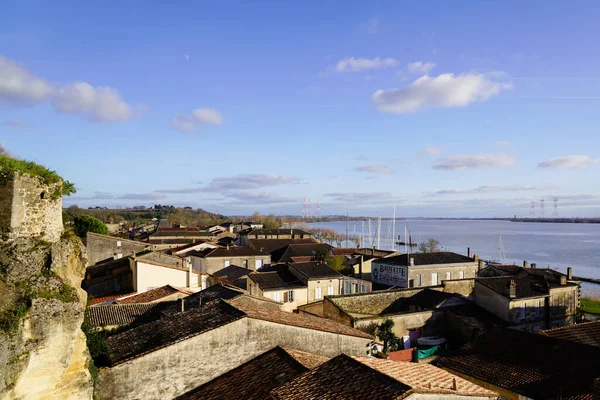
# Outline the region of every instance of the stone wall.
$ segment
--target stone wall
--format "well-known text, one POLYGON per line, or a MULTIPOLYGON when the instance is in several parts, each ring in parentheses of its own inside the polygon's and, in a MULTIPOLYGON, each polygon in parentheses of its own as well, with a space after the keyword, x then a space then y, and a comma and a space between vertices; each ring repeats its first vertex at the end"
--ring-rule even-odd
POLYGON ((51 242, 58 241, 63 231, 62 212, 62 181, 53 184, 47 185, 42 182, 41 178, 15 172, 0 180, 0 229, 0 236, 5 240, 12 240, 22 237, 34 237, 51 242))
POLYGON ((468 297, 472 296, 474 290, 475 282, 474 277, 469 279, 445 280, 442 283, 443 288, 445 293, 454 293, 459 294, 463 296, 468 297))
POLYGON ((120 255, 123 257, 131 256, 133 252, 138 253, 147 250, 151 250, 152 246, 146 243, 128 240, 115 237, 88 232, 86 245, 88 257, 88 266, 95 265, 97 262, 116 257, 120 255))
POLYGON ((179 342, 110 368, 101 369, 95 393, 96 400, 111 399, 171 399, 219 376, 228 371, 277 346, 300 350, 331 357, 344 353, 350 355, 366 355, 370 339, 349 336, 285 325, 248 318, 244 318, 221 327, 179 342))
POLYGON ((361 318, 354 321, 354 327, 370 334, 374 334, 375 327, 388 319, 392 320, 394 324, 392 331, 399 337, 408 335, 410 329, 423 328, 423 332, 425 336, 433 334, 437 332, 438 325, 437 323, 441 316, 441 312, 429 310, 421 311, 409 312, 401 314, 394 314, 378 317, 361 318))

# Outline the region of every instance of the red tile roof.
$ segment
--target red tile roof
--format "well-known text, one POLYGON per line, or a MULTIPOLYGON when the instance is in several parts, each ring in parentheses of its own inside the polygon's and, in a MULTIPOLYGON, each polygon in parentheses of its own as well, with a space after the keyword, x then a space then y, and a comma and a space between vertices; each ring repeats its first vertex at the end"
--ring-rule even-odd
POLYGON ((582 323, 574 325, 557 328, 541 331, 542 334, 558 339, 571 341, 596 347, 600 347, 600 321, 593 321, 595 322, 582 323))
POLYGON ((113 300, 115 300, 129 296, 131 296, 137 294, 137 292, 130 292, 132 293, 120 294, 115 294, 98 297, 92 298, 90 301, 90 305, 95 305, 100 303, 107 302, 113 300))
POLYGON ((194 293, 185 289, 177 288, 170 285, 166 285, 161 287, 154 289, 138 294, 117 300, 116 303, 119 304, 147 303, 155 302, 161 299, 178 293, 182 294, 187 295, 193 294, 194 293))

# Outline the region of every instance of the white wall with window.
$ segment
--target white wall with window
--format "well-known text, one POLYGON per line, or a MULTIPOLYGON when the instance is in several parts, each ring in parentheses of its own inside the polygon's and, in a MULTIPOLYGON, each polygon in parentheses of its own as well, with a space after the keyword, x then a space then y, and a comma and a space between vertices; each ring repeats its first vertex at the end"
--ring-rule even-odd
POLYGON ((417 278, 416 283, 417 286, 422 286, 422 276, 421 274, 417 274, 417 278))
POLYGON ((330 285, 330 286, 327 287, 327 295, 329 296, 333 296, 334 294, 334 287, 330 285))
POLYGON ((280 302, 281 300, 281 293, 279 292, 274 292, 273 295, 273 299, 276 301, 280 302))
POLYGON ((322 291, 321 287, 316 287, 315 290, 315 299, 322 299, 322 291))
POLYGON ((230 266, 230 260, 225 260, 224 263, 224 267, 226 267, 230 266))
POLYGON ((464 271, 460 270, 462 271, 459 271, 459 279, 464 279, 464 271))
POLYGON ((438 285, 438 273, 432 273, 431 276, 431 285, 438 285))
POLYGON ((452 278, 452 273, 453 272, 449 271, 447 272, 446 273, 446 280, 451 280, 452 278))
POLYGON ((261 259, 257 259, 259 260, 255 260, 255 269, 258 269, 262 267, 263 265, 263 260, 261 259))

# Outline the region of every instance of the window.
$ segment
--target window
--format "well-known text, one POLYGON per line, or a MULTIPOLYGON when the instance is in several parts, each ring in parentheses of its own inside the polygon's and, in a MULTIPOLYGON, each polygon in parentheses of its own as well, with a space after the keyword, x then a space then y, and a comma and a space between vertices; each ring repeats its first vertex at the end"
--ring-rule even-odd
POLYGON ((537 317, 538 316, 539 318, 540 314, 540 301, 538 301, 540 300, 536 301, 535 312, 537 317))
POLYGON ((438 274, 436 273, 432 273, 431 278, 431 285, 438 285, 438 274))
POLYGON ((280 301, 280 292, 274 292, 273 297, 274 300, 278 302, 280 301))
POLYGON ((230 260, 225 260, 224 262, 224 266, 226 267, 230 266, 230 260))
POLYGON ((330 296, 334 295, 334 287, 332 286, 328 286, 327 289, 327 295, 330 296))
POLYGON ((116 243, 117 247, 121 247, 122 246, 122 242, 121 241, 117 241, 117 245, 116 243))
POLYGON ((446 280, 451 280, 452 278, 452 272, 448 271, 450 272, 446 272, 446 280))
POLYGON ((352 283, 352 293, 357 293, 358 291, 358 284, 356 283, 352 283))
POLYGON ((286 293, 287 295, 287 302, 293 302, 294 300, 294 292, 295 291, 291 290, 286 293))
POLYGON ((422 276, 421 274, 417 274, 417 286, 422 286, 422 276))
POLYGON ((459 271, 459 279, 464 279, 464 271, 459 271))
POLYGON ((315 288, 315 298, 317 299, 321 299, 322 297, 322 292, 320 287, 316 287, 318 288, 315 288))
POLYGON ((525 318, 526 305, 523 303, 522 305, 521 303, 520 311, 519 315, 521 320, 524 320, 525 318))
POLYGON ((361 293, 365 293, 367 292, 367 288, 365 284, 361 284, 361 291, 360 289, 361 293))
POLYGON ((262 267, 263 265, 263 260, 261 259, 259 259, 255 261, 255 269, 258 269, 262 267))
POLYGON ((347 294, 351 293, 351 289, 350 282, 348 281, 344 281, 344 285, 343 294, 347 294))
POLYGON ((117 255, 117 259, 121 259, 123 256, 123 254, 122 253, 118 253, 117 255))
POLYGON ((248 260, 243 260, 242 262, 242 266, 245 268, 248 268, 248 260))

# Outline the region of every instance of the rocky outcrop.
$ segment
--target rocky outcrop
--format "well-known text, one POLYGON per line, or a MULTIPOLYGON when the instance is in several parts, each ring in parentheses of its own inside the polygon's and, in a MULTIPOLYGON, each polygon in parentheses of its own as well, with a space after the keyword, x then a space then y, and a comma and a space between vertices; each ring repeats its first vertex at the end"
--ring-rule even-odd
POLYGON ((87 261, 84 248, 77 237, 67 236, 53 243, 30 237, 22 237, 10 242, 0 242, 0 399, 92 399, 93 381, 89 371, 90 359, 85 336, 81 329, 87 298, 86 294, 80 287, 87 261))

